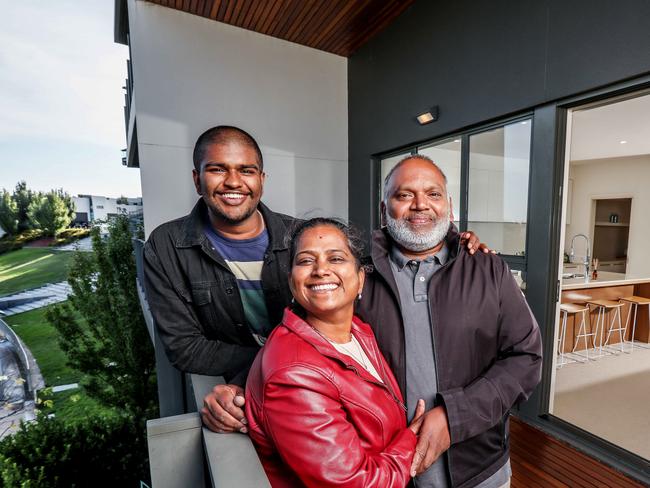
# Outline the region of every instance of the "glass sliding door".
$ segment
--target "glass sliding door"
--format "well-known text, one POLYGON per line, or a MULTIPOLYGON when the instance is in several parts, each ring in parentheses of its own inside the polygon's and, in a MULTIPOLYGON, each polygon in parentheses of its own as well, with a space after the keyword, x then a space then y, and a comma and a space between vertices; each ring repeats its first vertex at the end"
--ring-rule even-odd
POLYGON ((480 236, 482 241, 487 243, 500 254, 525 258, 528 205, 528 192, 531 146, 531 119, 526 119, 469 136, 469 159, 467 228, 472 230, 480 236))
POLYGON ((553 357, 544 359, 553 366, 549 412, 554 416, 633 454, 647 462, 650 458, 648 407, 650 403, 650 318, 650 262, 647 251, 650 223, 647 213, 650 202, 650 93, 643 91, 571 108, 568 113, 564 182, 565 191, 561 226, 563 233, 557 250, 559 293, 557 299, 553 357))

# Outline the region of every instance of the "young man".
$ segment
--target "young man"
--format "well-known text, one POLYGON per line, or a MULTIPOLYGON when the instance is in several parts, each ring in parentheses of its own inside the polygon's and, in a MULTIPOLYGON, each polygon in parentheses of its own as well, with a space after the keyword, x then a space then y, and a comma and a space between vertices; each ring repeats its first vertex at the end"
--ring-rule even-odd
POLYGON ((283 309, 292 298, 287 283, 288 253, 283 241, 293 218, 272 211, 260 202, 265 177, 262 154, 255 140, 243 130, 228 126, 217 126, 203 133, 196 142, 193 156, 194 166, 192 174, 196 190, 201 197, 189 215, 161 225, 151 233, 144 250, 148 302, 170 360, 175 367, 184 372, 224 376, 228 382, 244 386, 248 368, 268 333, 281 319, 283 309))

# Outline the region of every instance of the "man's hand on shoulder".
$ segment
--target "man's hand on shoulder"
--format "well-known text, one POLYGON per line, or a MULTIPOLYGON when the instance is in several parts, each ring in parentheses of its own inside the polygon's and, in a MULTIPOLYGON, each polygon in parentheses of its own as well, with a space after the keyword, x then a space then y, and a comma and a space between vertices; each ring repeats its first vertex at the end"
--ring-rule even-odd
POLYGON ((477 250, 483 253, 491 253, 495 254, 497 252, 494 250, 490 250, 486 243, 481 243, 479 238, 474 232, 470 231, 465 231, 460 234, 460 244, 466 246, 469 254, 474 254, 477 250))
POLYGON ((236 432, 247 433, 246 420, 243 408, 245 402, 244 391, 240 386, 229 384, 215 386, 212 391, 205 396, 203 407, 201 411, 202 420, 206 427, 215 432, 220 433, 227 433, 236 432))
POLYGON ((444 407, 438 406, 425 413, 419 432, 415 453, 412 463, 410 472, 411 476, 416 476, 427 470, 439 457, 443 453, 450 447, 450 435, 449 431, 446 411, 444 407))

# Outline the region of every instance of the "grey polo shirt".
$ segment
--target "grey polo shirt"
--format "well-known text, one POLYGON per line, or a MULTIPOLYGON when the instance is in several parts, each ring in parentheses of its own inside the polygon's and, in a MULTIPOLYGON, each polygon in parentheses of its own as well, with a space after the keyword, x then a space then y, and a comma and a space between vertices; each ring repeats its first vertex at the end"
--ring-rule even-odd
MULTIPOLYGON (((406 357, 406 398, 409 422, 413 417, 418 399, 425 399, 426 410, 433 408, 437 391, 437 378, 431 320, 428 296, 428 286, 432 275, 447 262, 449 254, 446 244, 436 255, 420 261, 410 260, 401 253, 397 246, 392 246, 390 257, 391 269, 399 291, 405 339, 406 357)), ((443 454, 427 471, 414 479, 416 487, 436 488, 450 486, 447 468, 447 455, 443 454)), ((508 461, 495 474, 480 484, 477 488, 496 488, 505 484, 511 476, 510 462, 508 461)))

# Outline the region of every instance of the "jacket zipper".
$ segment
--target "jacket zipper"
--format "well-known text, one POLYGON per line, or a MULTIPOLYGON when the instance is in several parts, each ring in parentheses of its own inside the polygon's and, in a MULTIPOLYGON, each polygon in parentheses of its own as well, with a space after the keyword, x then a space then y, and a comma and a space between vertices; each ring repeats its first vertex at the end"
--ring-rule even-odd
MULTIPOLYGON (((332 359, 342 363, 347 369, 354 371, 357 376, 364 381, 374 384, 381 387, 385 390, 389 392, 393 400, 406 412, 408 412, 407 407, 401 402, 392 389, 389 384, 374 380, 370 380, 363 377, 359 372, 357 367, 345 361, 338 357, 333 356, 329 354, 320 353, 332 359)), ((384 366, 380 361, 379 363, 382 369, 382 372, 386 378, 384 366)), ((365 348, 361 345, 365 353, 365 348)))
MULTIPOLYGON (((388 380, 384 384, 383 382, 370 381, 373 383, 377 384, 386 388, 390 393, 394 401, 408 414, 407 408, 405 404, 399 400, 388 380)), ((383 361, 378 360, 378 363, 382 369, 382 373, 384 380, 388 379, 388 375, 387 375, 385 370, 383 361)), ((377 358, 381 357, 381 355, 375 346, 373 349, 373 356, 377 358)), ((359 342, 359 344, 366 355, 368 355, 365 345, 359 342)), ((356 373, 360 376, 358 371, 352 364, 348 365, 348 366, 353 368, 356 373)), ((368 356, 369 361, 371 356, 368 356)))
MULTIPOLYGON (((383 388, 389 392, 393 400, 407 413, 407 408, 397 397, 394 393, 392 389, 388 385, 381 382, 366 379, 366 378, 362 377, 358 370, 354 365, 348 364, 344 362, 346 368, 353 371, 363 380, 368 382, 379 386, 383 388)), ((383 365, 382 368, 383 371, 383 365)))

